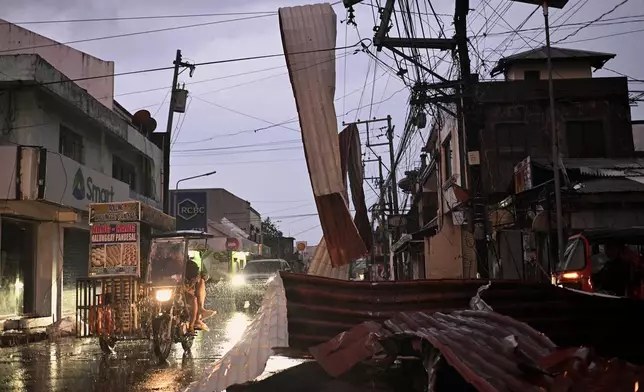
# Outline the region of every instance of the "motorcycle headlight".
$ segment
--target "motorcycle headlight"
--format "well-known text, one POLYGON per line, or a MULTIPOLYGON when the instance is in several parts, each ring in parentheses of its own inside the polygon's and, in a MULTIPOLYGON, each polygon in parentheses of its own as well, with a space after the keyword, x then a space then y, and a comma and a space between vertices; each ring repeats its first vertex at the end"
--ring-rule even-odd
POLYGON ((242 275, 236 275, 232 278, 231 282, 233 286, 240 286, 245 284, 246 282, 245 277, 242 275))
POLYGON ((166 302, 170 300, 172 298, 173 294, 173 290, 171 289, 158 289, 160 290, 156 290, 155 295, 156 300, 160 302, 166 302))

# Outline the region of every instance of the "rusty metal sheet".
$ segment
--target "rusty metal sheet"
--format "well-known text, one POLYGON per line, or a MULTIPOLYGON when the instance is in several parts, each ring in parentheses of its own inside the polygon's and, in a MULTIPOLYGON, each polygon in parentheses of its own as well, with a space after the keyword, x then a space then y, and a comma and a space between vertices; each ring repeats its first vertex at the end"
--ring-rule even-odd
POLYGON ((644 381, 644 367, 632 365, 620 360, 609 360, 593 356, 588 348, 559 348, 545 336, 526 324, 494 312, 466 310, 447 313, 406 312, 398 314, 379 329, 371 322, 364 323, 311 350, 319 364, 326 370, 331 370, 334 376, 340 376, 361 361, 381 351, 388 340, 423 339, 440 352, 423 349, 421 345, 413 345, 417 354, 426 359, 429 389, 436 392, 451 391, 454 386, 446 387, 437 382, 445 368, 441 363, 443 359, 456 370, 465 381, 481 392, 600 391, 638 391, 639 382, 644 381), (364 342, 369 342, 360 348, 355 346, 364 342), (353 350, 353 356, 343 352, 353 350))
POLYGON ((349 264, 334 268, 331 262, 324 237, 322 237, 312 257, 309 268, 307 272, 310 275, 335 279, 345 280, 349 280, 349 264))
POLYGON ((306 160, 317 207, 331 263, 335 267, 345 265, 367 253, 367 249, 354 223, 343 195, 346 189, 342 176, 337 121, 334 104, 335 84, 335 75, 336 15, 329 3, 281 8, 278 12, 283 46, 299 117, 306 160))
MULTIPOLYGON (((339 135, 340 142, 341 162, 343 177, 344 181, 348 175, 351 192, 351 198, 356 211, 354 221, 357 229, 360 234, 367 249, 371 249, 373 244, 373 236, 371 224, 369 220, 367 206, 365 201, 363 177, 363 169, 361 145, 358 128, 356 124, 349 124, 339 135)), ((347 187, 345 180, 345 189, 347 187)))
POLYGON ((217 362, 207 368, 202 377, 188 386, 184 391, 203 392, 221 392, 231 385, 240 384, 253 380, 262 374, 270 357, 275 353, 274 348, 288 346, 288 337, 286 307, 286 302, 281 278, 277 276, 269 286, 263 300, 259 312, 245 330, 239 342, 217 362))
MULTIPOLYGON (((480 280, 433 280, 365 282, 344 281, 307 275, 282 274, 288 310, 289 348, 304 350, 329 340, 338 334, 366 321, 383 322, 399 312, 409 311, 440 312, 469 309, 471 299, 485 282, 480 280)), ((493 281, 489 288, 481 293, 482 299, 495 311, 526 323, 548 336, 559 346, 589 346, 605 357, 619 357, 636 364, 644 364, 644 338, 644 319, 638 316, 644 313, 644 302, 594 296, 559 288, 553 285, 515 281, 493 281)))

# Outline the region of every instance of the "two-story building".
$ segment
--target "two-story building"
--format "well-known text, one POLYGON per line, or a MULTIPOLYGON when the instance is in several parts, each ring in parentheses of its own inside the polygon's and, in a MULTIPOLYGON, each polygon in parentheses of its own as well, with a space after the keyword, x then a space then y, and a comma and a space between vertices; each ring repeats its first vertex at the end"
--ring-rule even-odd
POLYGON ((88 204, 92 202, 124 201, 134 199, 144 200, 156 207, 160 205, 161 187, 162 152, 150 126, 134 125, 131 114, 114 100, 113 72, 115 63, 102 60, 6 22, 0 21, 0 295, 0 316, 32 315, 57 319, 63 314, 75 311, 75 278, 87 276, 89 252, 88 204))
MULTIPOLYGON (((476 105, 476 124, 465 124, 480 129, 482 178, 487 203, 490 207, 491 235, 491 265, 501 258, 497 235, 500 228, 508 224, 508 217, 496 208, 514 193, 514 168, 528 156, 538 159, 551 160, 551 141, 545 47, 500 59, 492 74, 504 74, 504 81, 478 82, 474 90, 476 105)), ((568 49, 552 48, 556 120, 562 158, 628 158, 634 155, 633 136, 626 78, 592 78, 592 69, 598 69, 616 55, 568 49)), ((425 237, 425 269, 428 278, 474 278, 477 273, 475 242, 468 226, 469 211, 466 155, 455 118, 442 111, 435 119, 426 149, 431 155, 430 162, 435 162, 422 169, 418 186, 419 196, 413 200, 423 205, 423 194, 437 191, 436 234, 425 237)))

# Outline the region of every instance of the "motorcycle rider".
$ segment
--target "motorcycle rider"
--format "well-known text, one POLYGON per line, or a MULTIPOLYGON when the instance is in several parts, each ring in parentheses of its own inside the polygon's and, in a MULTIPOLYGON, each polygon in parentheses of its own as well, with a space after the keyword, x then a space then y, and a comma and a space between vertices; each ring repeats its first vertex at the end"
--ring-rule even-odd
POLYGON ((204 307, 206 293, 205 284, 209 277, 205 271, 200 271, 199 265, 190 256, 186 268, 186 298, 189 304, 191 312, 191 319, 189 327, 189 332, 194 334, 195 329, 209 331, 208 327, 203 321, 217 313, 204 307))

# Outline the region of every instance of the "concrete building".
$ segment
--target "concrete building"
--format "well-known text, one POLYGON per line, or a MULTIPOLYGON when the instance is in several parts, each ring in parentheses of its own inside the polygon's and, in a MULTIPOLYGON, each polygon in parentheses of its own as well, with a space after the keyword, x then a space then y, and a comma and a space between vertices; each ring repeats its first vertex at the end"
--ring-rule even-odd
POLYGON ((177 191, 171 191, 171 198, 175 201, 175 194, 179 195, 183 192, 193 194, 202 192, 206 194, 205 199, 207 203, 207 220, 220 223, 224 217, 242 230, 248 235, 248 239, 258 244, 262 244, 261 227, 261 215, 252 207, 250 202, 237 196, 225 189, 221 188, 212 188, 210 189, 184 189, 177 191))
POLYGON ((14 25, 0 21, 0 168, 0 236, 2 240, 0 246, 0 316, 38 316, 59 319, 62 313, 74 312, 76 278, 88 275, 89 236, 87 218, 88 203, 93 202, 120 201, 139 199, 156 206, 160 206, 162 152, 149 133, 145 134, 132 125, 132 115, 114 101, 113 77, 102 77, 75 82, 70 79, 113 75, 114 64, 91 56, 14 25))
MULTIPOLYGON (((480 129, 483 182, 488 204, 495 205, 514 193, 514 169, 526 156, 548 160, 551 155, 548 103, 548 88, 545 49, 539 48, 500 60, 492 74, 505 74, 505 81, 477 82, 475 93, 477 100, 477 124, 469 124, 480 129)), ((426 150, 431 160, 415 173, 415 186, 407 188, 414 194, 412 211, 420 222, 415 229, 420 231, 424 239, 425 273, 427 278, 473 278, 478 274, 475 242, 468 223, 469 186, 466 174, 467 166, 462 137, 454 117, 443 111, 434 121, 426 150)), ((615 55, 610 54, 567 49, 553 48, 554 85, 556 104, 556 124, 559 131, 561 151, 563 158, 611 158, 620 159, 634 156, 633 129, 631 125, 627 78, 592 78, 592 69, 600 68, 615 55)), ((491 217, 493 227, 499 223, 498 217, 491 217)))

